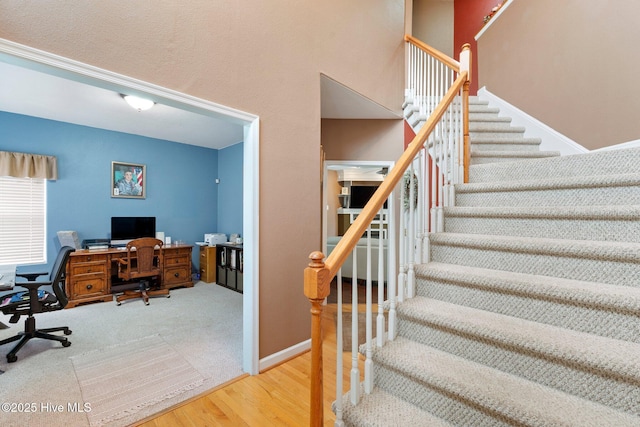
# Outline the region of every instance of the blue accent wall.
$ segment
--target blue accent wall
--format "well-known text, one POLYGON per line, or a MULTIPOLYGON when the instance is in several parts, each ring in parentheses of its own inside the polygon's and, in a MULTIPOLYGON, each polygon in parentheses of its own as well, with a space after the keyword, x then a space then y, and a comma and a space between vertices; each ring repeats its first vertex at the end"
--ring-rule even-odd
MULTIPOLYGON (((182 240, 190 244, 203 240, 203 233, 217 231, 220 194, 215 181, 219 176, 219 158, 223 157, 225 173, 220 181, 237 180, 236 173, 240 171, 239 188, 235 183, 230 192, 222 191, 222 197, 232 194, 230 201, 223 203, 225 213, 234 219, 225 220, 225 227, 239 233, 242 225, 242 186, 241 182, 242 160, 242 143, 220 151, 178 143, 4 112, 0 112, 0 150, 32 153, 57 156, 59 180, 47 182, 47 259, 50 268, 60 247, 56 233, 60 230, 76 230, 80 239, 110 238, 110 217, 115 216, 156 216, 156 229, 175 240, 182 240), (111 198, 111 161, 146 164, 146 199, 111 198)), ((194 247, 194 268, 198 267, 198 251, 194 247)))

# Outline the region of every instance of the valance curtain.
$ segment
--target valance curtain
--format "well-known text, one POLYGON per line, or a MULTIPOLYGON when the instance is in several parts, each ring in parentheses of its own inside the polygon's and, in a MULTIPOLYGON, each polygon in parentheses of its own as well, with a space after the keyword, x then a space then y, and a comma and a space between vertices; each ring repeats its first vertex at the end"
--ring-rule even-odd
POLYGON ((8 176, 20 178, 36 178, 52 180, 57 180, 58 175, 57 168, 57 160, 55 156, 49 156, 25 153, 0 151, 0 176, 8 176))

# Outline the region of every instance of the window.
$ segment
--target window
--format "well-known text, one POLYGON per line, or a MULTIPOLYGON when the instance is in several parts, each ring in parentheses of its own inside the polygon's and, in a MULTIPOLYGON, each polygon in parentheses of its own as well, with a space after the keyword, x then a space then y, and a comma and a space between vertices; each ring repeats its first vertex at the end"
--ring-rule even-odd
POLYGON ((46 194, 45 179, 33 178, 18 178, 4 176, 0 178, 0 264, 15 264, 46 263, 45 231, 46 227, 46 194))

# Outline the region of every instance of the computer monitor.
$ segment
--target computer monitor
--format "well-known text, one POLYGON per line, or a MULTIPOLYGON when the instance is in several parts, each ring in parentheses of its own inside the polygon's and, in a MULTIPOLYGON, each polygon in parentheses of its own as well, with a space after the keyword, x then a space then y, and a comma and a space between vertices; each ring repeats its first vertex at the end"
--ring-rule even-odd
POLYGON ((111 217, 111 246, 123 246, 133 239, 144 237, 155 237, 156 233, 156 217, 111 217))

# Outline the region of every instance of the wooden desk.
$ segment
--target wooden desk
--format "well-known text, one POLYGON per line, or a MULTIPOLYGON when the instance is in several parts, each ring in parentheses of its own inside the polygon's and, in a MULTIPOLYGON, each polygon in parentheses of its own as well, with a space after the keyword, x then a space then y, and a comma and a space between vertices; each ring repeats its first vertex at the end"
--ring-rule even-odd
MULTIPOLYGON (((77 250, 71 253, 66 272, 66 291, 69 298, 67 309, 82 303, 98 301, 108 301, 113 299, 112 292, 117 290, 119 282, 115 260, 126 256, 126 250, 112 248, 103 250, 77 250)), ((178 287, 192 287, 193 283, 191 274, 192 262, 192 245, 167 245, 163 247, 164 257, 164 263, 162 279, 162 287, 170 289, 178 287)))

